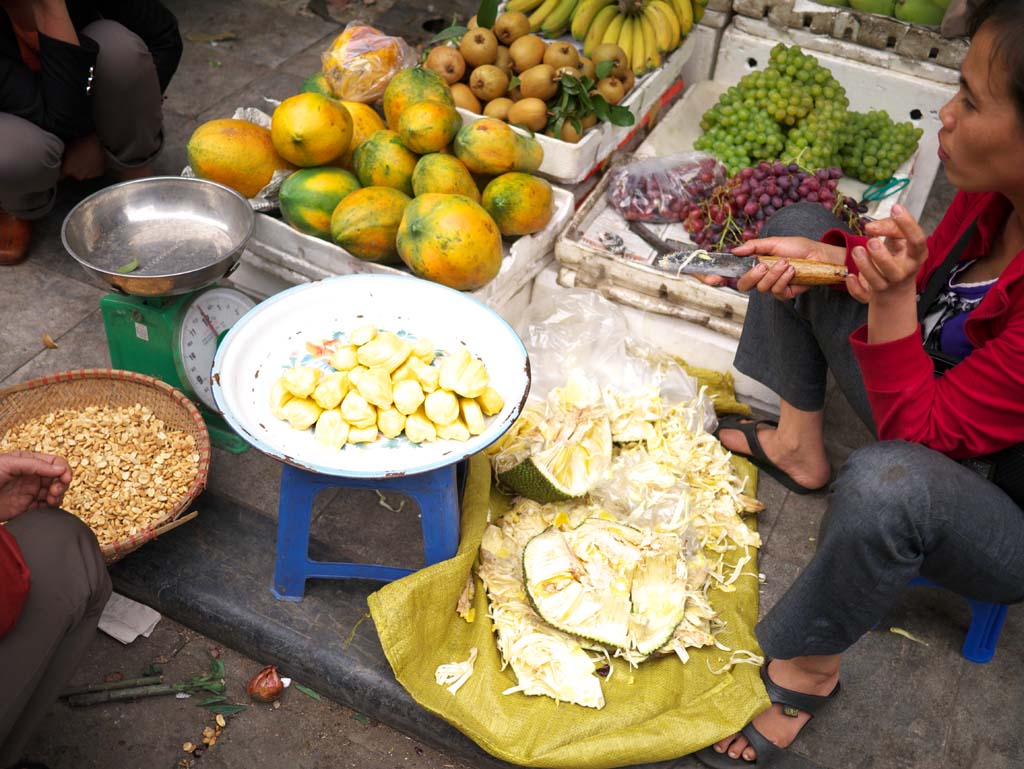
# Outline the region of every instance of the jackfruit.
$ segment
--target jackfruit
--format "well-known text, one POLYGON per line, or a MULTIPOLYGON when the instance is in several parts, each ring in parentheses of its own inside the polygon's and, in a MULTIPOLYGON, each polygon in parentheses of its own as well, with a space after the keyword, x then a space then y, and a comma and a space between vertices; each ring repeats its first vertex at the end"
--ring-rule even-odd
POLYGON ((341 415, 353 428, 365 428, 376 425, 376 410, 356 390, 351 390, 341 402, 341 415))
POLYGON ((285 385, 283 378, 279 378, 271 387, 270 396, 270 408, 271 412, 276 418, 284 420, 286 418, 283 412, 284 405, 293 397, 291 393, 285 385))
POLYGON ((464 347, 459 347, 443 360, 440 367, 439 386, 465 397, 475 398, 485 391, 489 382, 487 372, 483 363, 477 359, 464 347))
POLYGON ((470 434, 477 435, 483 433, 486 428, 485 420, 480 407, 476 400, 467 398, 460 398, 459 402, 462 418, 470 434))
POLYGON ((305 430, 312 426, 318 419, 322 410, 314 401, 303 398, 294 398, 285 404, 282 410, 286 419, 292 427, 298 430, 305 430))
POLYGON ((332 367, 340 371, 347 371, 358 365, 357 354, 357 348, 353 345, 347 345, 335 350, 330 359, 330 363, 332 367))
POLYGON ((368 403, 381 408, 389 408, 392 404, 392 383, 390 374, 385 368, 372 368, 360 375, 356 387, 358 391, 368 403))
POLYGON ((358 364, 347 372, 349 381, 353 387, 358 387, 359 380, 365 372, 370 370, 364 366, 358 364))
POLYGON ((318 368, 307 366, 301 366, 286 370, 282 377, 285 386, 292 395, 297 398, 306 398, 310 396, 319 382, 323 372, 318 368))
POLYGON ((378 436, 378 430, 376 424, 370 426, 359 428, 352 426, 349 431, 348 438, 348 443, 367 443, 375 441, 378 436))
POLYGON ((457 397, 451 392, 444 390, 436 390, 426 396, 424 403, 425 412, 428 418, 437 425, 444 425, 449 424, 457 419, 459 415, 459 406, 457 397))
POLYGON ((414 413, 420 406, 423 402, 425 397, 421 386, 419 382, 413 379, 399 381, 393 385, 393 399, 395 407, 398 411, 404 415, 408 415, 414 413))
POLYGON ((422 407, 413 414, 407 416, 405 424, 405 432, 407 439, 414 443, 420 443, 434 441, 437 437, 435 425, 427 416, 422 407))
POLYGON ((344 420, 339 410, 333 408, 324 411, 317 420, 314 435, 315 439, 320 443, 334 449, 341 449, 348 439, 350 426, 344 420))
POLYGON ((401 434, 405 427, 406 417, 403 413, 393 408, 388 408, 379 411, 377 417, 377 426, 380 432, 387 438, 394 438, 401 434))
POLYGON ((426 393, 432 392, 438 388, 439 376, 439 368, 424 363, 418 358, 414 357, 410 357, 406 364, 414 379, 420 383, 423 390, 426 393))
POLYGON ((420 338, 414 343, 411 354, 427 364, 431 364, 436 355, 436 349, 433 342, 427 338, 420 338))
POLYGON ((492 387, 488 386, 476 399, 484 415, 489 416, 497 414, 502 410, 504 403, 503 397, 492 387))
POLYGON ((438 438, 445 440, 450 440, 465 441, 470 439, 470 433, 465 423, 460 419, 456 418, 455 420, 447 424, 442 424, 437 426, 437 432, 438 438))
POLYGON ((412 349, 412 344, 408 341, 399 337, 391 332, 387 331, 379 334, 371 341, 358 348, 357 357, 359 363, 369 368, 380 368, 386 370, 389 374, 403 364, 408 357, 412 349))
POLYGON ((323 377, 313 392, 313 400, 324 410, 335 409, 350 389, 348 378, 346 372, 333 372, 323 377))
POLYGON ((377 335, 378 330, 375 325, 369 324, 358 327, 353 330, 349 337, 351 344, 358 347, 367 343, 374 339, 377 335))

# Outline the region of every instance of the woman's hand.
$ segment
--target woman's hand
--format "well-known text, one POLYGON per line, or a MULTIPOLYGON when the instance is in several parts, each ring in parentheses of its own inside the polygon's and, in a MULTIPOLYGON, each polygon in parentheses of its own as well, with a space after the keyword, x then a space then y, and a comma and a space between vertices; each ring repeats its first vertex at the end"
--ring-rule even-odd
POLYGON ((98 138, 95 134, 68 140, 62 163, 62 174, 78 181, 82 181, 98 177, 104 173, 106 166, 106 157, 98 138))
POLYGON ((861 302, 900 300, 916 295, 916 278, 928 255, 927 236, 912 215, 903 206, 895 205, 890 218, 869 223, 866 228, 866 234, 871 236, 866 248, 859 246, 853 249, 852 254, 860 274, 847 277, 848 292, 861 302))
POLYGON ((28 451, 12 451, 0 454, 0 521, 5 521, 45 504, 55 507, 60 505, 72 478, 72 471, 66 460, 58 456, 28 451))
POLYGON ((738 280, 737 290, 747 291, 753 288, 763 293, 770 293, 780 300, 790 300, 810 288, 805 286, 790 286, 795 270, 788 264, 787 259, 804 259, 840 265, 845 264, 845 248, 825 244, 803 237, 771 237, 747 241, 733 249, 732 253, 739 256, 774 255, 782 258, 772 266, 757 264, 738 280))

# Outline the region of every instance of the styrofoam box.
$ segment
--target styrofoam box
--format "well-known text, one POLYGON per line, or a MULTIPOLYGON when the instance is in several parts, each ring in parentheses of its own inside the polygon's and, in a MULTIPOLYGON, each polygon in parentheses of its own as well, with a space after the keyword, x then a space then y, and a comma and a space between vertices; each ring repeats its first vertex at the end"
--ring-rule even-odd
MULTIPOLYGON (((585 179, 625 141, 659 99, 678 79, 684 65, 696 46, 696 39, 689 35, 660 67, 638 79, 621 105, 630 109, 637 122, 632 126, 617 126, 603 122, 586 131, 579 142, 572 144, 539 133, 534 135, 544 151, 544 158, 537 173, 556 182, 567 184, 575 184, 585 179)), ((482 119, 481 115, 459 108, 465 125, 482 119)), ((524 134, 529 132, 514 128, 524 134)))
MULTIPOLYGON (((409 274, 404 268, 362 261, 335 244, 296 231, 285 222, 265 214, 257 214, 253 235, 247 243, 239 266, 229 279, 235 286, 259 298, 264 298, 301 283, 313 281, 336 275, 370 273, 409 274)), ((499 274, 488 284, 469 294, 496 311, 511 322, 524 310, 523 299, 528 303, 532 281, 541 269, 553 260, 553 247, 556 236, 565 227, 573 212, 574 202, 572 194, 554 186, 554 213, 548 225, 539 232, 518 238, 504 245, 505 255, 499 274)))

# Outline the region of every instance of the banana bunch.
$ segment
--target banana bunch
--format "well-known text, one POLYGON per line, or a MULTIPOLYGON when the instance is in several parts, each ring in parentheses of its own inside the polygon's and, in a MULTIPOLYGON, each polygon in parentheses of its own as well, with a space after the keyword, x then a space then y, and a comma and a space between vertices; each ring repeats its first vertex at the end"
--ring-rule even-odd
MULTIPOLYGON (((631 4, 614 0, 559 0, 564 4, 575 5, 569 29, 576 40, 583 42, 584 56, 590 56, 598 45, 609 43, 617 44, 627 55, 633 72, 638 76, 660 66, 664 57, 677 48, 694 25, 696 5, 700 0, 644 0, 631 4)), ((533 2, 533 0, 511 0, 509 7, 515 2, 533 2)), ((544 0, 544 5, 554 0, 544 0)))

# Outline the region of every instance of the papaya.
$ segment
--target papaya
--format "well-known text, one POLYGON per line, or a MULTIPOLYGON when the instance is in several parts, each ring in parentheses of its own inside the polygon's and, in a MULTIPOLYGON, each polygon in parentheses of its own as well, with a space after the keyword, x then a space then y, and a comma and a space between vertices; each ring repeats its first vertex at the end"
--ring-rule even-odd
POLYGON ((306 234, 330 240, 332 215, 339 202, 360 187, 358 179, 348 171, 333 167, 317 167, 298 170, 289 176, 282 185, 279 194, 280 209, 283 217, 292 227, 306 234))
POLYGON ((310 167, 327 164, 342 155, 349 147, 353 130, 351 117, 343 105, 335 99, 318 93, 306 92, 285 99, 275 110, 272 116, 271 133, 274 145, 280 155, 297 166, 310 167))
POLYGON ((473 174, 498 175, 512 171, 534 172, 539 168, 543 159, 543 149, 535 139, 519 134, 504 122, 493 118, 484 118, 462 127, 458 133, 453 144, 454 153, 473 174))
POLYGON ((209 121, 199 126, 192 134, 187 144, 187 152, 189 164, 197 177, 217 182, 232 188, 247 198, 253 197, 270 182, 275 171, 290 169, 290 164, 278 154, 274 147, 270 131, 246 120, 223 118, 209 121))
POLYGON ((304 93, 309 92, 316 93, 335 98, 330 86, 322 72, 316 72, 304 80, 300 91, 304 93))
POLYGON ((411 104, 402 113, 398 121, 398 131, 404 145, 413 152, 423 154, 440 151, 452 142, 462 125, 462 118, 454 107, 439 102, 423 101, 411 104))
POLYGON ((511 172, 496 177, 487 185, 482 196, 482 206, 495 221, 504 236, 518 236, 532 234, 544 228, 551 219, 554 209, 552 188, 548 182, 530 174, 519 172, 511 172))
POLYGON ((408 195, 392 187, 370 186, 357 190, 341 200, 333 212, 331 219, 331 235, 334 242, 358 258, 371 262, 384 263, 397 261, 396 237, 404 211, 411 199, 408 195))
POLYGON ((390 78, 400 70, 409 47, 399 38, 388 36, 376 28, 363 24, 352 24, 340 33, 321 57, 323 73, 334 95, 339 99, 369 103, 380 99, 390 78))
POLYGON ((411 196, 413 192, 411 178, 418 159, 416 155, 406 148, 397 132, 384 129, 375 132, 357 147, 353 155, 353 167, 360 182, 364 187, 377 186, 393 187, 411 196))
POLYGON ((421 157, 417 163, 412 176, 412 186, 414 195, 418 196, 427 193, 456 194, 464 195, 479 203, 480 193, 474 180, 464 165, 455 156, 439 153, 431 153, 421 157))
POLYGON ((455 103, 448 83, 439 74, 421 67, 411 67, 400 71, 392 78, 384 92, 383 101, 383 109, 387 127, 397 131, 400 114, 411 104, 423 101, 434 101, 454 107, 455 103))
POLYGON ((416 276, 460 290, 474 290, 485 285, 495 277, 500 270, 503 257, 501 235, 497 225, 482 207, 470 198, 462 195, 428 193, 417 197, 406 207, 398 230, 397 241, 398 255, 416 276))
POLYGON ((352 101, 342 101, 352 120, 353 126, 352 137, 348 149, 332 164, 346 169, 354 171, 353 160, 354 151, 359 145, 377 131, 385 129, 384 121, 378 113, 369 105, 352 101))

